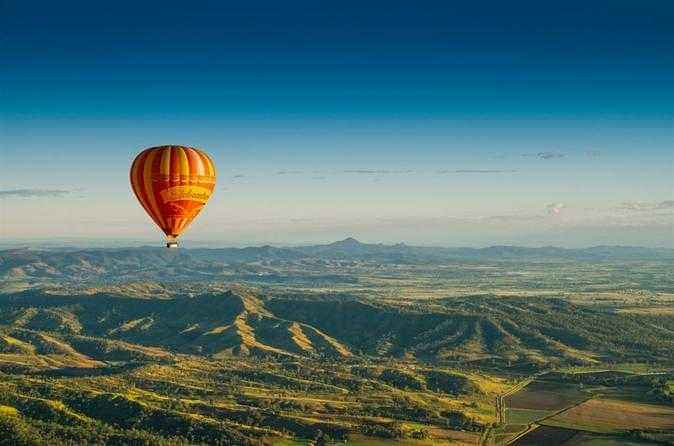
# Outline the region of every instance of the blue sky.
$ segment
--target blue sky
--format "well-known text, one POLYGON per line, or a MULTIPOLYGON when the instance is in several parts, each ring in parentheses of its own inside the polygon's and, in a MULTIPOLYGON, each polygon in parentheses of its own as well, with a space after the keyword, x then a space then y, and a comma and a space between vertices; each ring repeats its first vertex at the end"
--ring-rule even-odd
POLYGON ((3 32, 0 102, 2 240, 19 241, 51 238, 81 243, 155 241, 160 235, 134 200, 128 185, 128 166, 138 150, 156 144, 181 144, 201 147, 213 155, 219 171, 218 190, 204 212, 184 236, 186 242, 227 244, 320 242, 351 236, 370 241, 479 246, 499 244, 582 246, 598 244, 674 245, 674 25, 674 7, 667 1, 619 2, 484 2, 479 5, 396 2, 247 2, 238 6, 222 2, 118 2, 105 6, 75 1, 64 4, 4 2, 0 22, 3 32))

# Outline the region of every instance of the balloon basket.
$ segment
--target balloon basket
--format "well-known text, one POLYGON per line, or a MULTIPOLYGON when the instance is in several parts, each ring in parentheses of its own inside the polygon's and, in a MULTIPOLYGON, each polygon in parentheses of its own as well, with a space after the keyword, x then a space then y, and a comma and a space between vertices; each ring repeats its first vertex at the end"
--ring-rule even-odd
POLYGON ((172 249, 177 248, 178 248, 178 244, 177 237, 173 235, 168 235, 166 241, 166 248, 172 249))

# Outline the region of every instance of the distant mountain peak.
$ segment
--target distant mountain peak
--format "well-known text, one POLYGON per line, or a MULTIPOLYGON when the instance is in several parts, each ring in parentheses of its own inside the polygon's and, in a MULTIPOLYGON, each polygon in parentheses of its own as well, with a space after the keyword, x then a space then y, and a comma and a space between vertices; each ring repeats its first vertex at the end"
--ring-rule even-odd
POLYGON ((332 242, 331 246, 350 247, 354 247, 363 245, 363 243, 352 237, 348 237, 344 239, 333 243, 332 242))

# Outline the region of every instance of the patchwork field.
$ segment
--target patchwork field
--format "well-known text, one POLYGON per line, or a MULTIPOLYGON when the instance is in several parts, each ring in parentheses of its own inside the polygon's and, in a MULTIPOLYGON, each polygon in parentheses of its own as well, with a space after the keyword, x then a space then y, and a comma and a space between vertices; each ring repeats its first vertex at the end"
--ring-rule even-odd
POLYGON ((564 408, 583 400, 587 398, 587 394, 581 391, 577 386, 558 383, 551 383, 540 381, 534 381, 522 390, 506 398, 506 405, 510 408, 553 412, 564 408))
POLYGON ((513 446, 539 446, 543 445, 548 446, 560 446, 564 445, 575 436, 578 434, 578 431, 556 427, 548 426, 539 426, 525 436, 517 440, 513 444, 513 446))
POLYGON ((580 432, 561 446, 654 446, 653 441, 635 439, 613 436, 608 436, 584 432, 580 432))
POLYGON ((612 433, 635 429, 674 429, 674 407, 620 400, 608 399, 592 399, 544 421, 545 425, 571 428, 593 432, 606 433, 612 433))
POLYGON ((664 306, 640 307, 631 307, 623 308, 617 311, 618 313, 631 314, 654 315, 674 315, 674 306, 670 305, 664 306))
POLYGON ((508 424, 519 425, 527 425, 541 419, 554 414, 554 411, 543 410, 521 409, 512 409, 508 408, 506 412, 506 421, 508 424))
POLYGON ((648 372, 646 367, 628 365, 618 365, 612 370, 606 370, 576 367, 573 372, 553 372, 542 374, 520 390, 504 398, 506 416, 504 425, 492 430, 488 445, 602 446, 670 444, 674 443, 674 407, 671 403, 668 391, 672 372, 648 372))

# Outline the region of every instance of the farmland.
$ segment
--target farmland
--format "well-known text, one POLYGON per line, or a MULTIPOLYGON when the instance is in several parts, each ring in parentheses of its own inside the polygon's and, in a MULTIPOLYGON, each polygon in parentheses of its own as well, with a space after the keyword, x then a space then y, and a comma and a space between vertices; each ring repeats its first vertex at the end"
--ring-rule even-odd
POLYGON ((544 381, 534 381, 523 390, 511 396, 507 400, 507 405, 509 409, 518 409, 547 411, 552 412, 557 411, 574 404, 586 398, 586 394, 580 391, 577 386, 544 381))
POLYGON ((667 383, 671 373, 637 374, 621 371, 594 371, 577 369, 576 373, 548 373, 540 376, 522 390, 506 398, 507 412, 506 424, 492 431, 492 444, 512 444, 518 446, 545 444, 570 446, 579 445, 632 445, 650 444, 648 440, 656 439, 667 442, 674 430, 674 406, 659 399, 655 391, 663 382, 667 383))
POLYGON ((674 408, 658 405, 639 403, 627 400, 621 400, 593 398, 554 417, 544 420, 545 425, 554 425, 601 433, 613 433, 628 430, 661 430, 674 429, 674 408))

